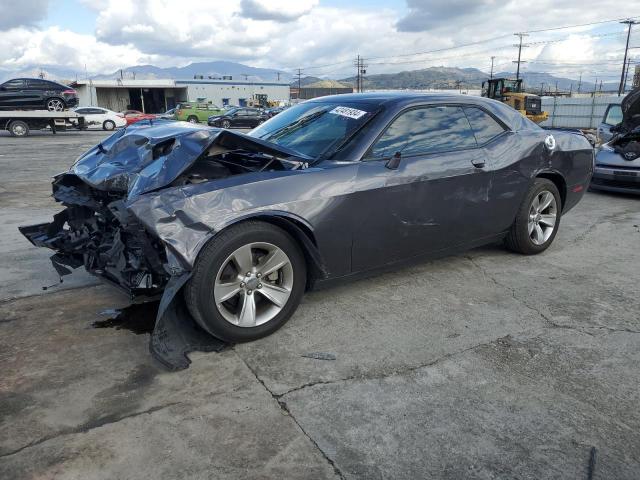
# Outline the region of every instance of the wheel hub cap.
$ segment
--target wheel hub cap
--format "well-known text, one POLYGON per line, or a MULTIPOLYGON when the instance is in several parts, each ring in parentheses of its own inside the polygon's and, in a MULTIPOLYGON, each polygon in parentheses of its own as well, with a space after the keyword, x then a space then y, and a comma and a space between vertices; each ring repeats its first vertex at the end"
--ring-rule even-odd
POLYGON ((545 190, 537 194, 532 203, 530 208, 528 224, 528 231, 531 241, 536 245, 541 245, 548 241, 555 229, 557 216, 557 204, 555 198, 551 192, 545 190))
POLYGON ((223 262, 216 276, 213 292, 216 307, 225 320, 234 325, 241 327, 253 327, 261 325, 273 319, 285 307, 291 294, 293 283, 293 268, 289 259, 285 252, 273 244, 262 242, 255 242, 238 248, 223 262))

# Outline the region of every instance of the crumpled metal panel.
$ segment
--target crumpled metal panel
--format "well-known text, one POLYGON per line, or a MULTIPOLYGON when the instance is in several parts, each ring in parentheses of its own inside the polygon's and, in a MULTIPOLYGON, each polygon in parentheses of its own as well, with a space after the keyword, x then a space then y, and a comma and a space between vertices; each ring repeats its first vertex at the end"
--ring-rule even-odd
POLYGON ((168 185, 197 160, 215 141, 223 148, 261 152, 284 158, 294 157, 298 160, 308 160, 308 158, 290 150, 240 133, 196 125, 184 122, 156 121, 134 123, 134 128, 130 127, 117 132, 82 155, 69 171, 97 190, 127 192, 127 199, 131 201, 142 194, 168 185))

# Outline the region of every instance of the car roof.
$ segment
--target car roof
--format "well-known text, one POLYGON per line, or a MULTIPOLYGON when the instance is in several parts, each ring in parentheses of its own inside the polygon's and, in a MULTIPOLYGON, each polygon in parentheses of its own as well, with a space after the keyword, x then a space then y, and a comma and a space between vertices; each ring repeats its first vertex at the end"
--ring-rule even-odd
POLYGON ((308 100, 303 103, 360 103, 379 106, 400 108, 427 103, 458 103, 483 107, 496 116, 514 131, 525 129, 539 129, 540 127, 509 106, 498 101, 484 97, 454 93, 429 93, 388 91, 390 92, 372 92, 332 95, 308 100))

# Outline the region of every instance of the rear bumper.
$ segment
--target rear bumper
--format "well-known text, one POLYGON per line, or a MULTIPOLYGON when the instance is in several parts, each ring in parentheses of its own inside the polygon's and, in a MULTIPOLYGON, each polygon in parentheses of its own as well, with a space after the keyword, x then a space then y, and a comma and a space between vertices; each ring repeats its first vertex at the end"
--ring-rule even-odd
POLYGON ((640 170, 626 169, 619 167, 605 167, 595 166, 594 173, 590 186, 593 189, 624 193, 640 194, 640 170))
POLYGON ((68 97, 70 98, 65 98, 65 103, 67 107, 68 108, 72 108, 77 106, 79 102, 78 99, 78 97, 68 97))

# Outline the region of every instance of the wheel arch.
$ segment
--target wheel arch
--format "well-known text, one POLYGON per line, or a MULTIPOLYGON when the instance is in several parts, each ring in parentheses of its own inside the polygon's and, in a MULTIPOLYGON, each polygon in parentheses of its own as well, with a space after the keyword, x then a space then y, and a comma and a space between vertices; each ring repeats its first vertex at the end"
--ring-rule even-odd
POLYGON ((223 225, 208 241, 210 241, 217 236, 232 226, 248 221, 260 221, 274 225, 282 229, 292 236, 300 247, 304 256, 307 267, 307 290, 312 289, 316 280, 326 278, 328 275, 324 260, 318 248, 316 238, 312 227, 307 221, 300 217, 289 212, 279 211, 262 211, 237 218, 223 225))
POLYGON ((560 172, 556 171, 549 170, 545 170, 537 173, 535 178, 544 178, 549 180, 553 182, 558 190, 560 194, 562 205, 562 209, 564 210, 566 204, 567 192, 567 186, 566 181, 564 177, 560 172))

